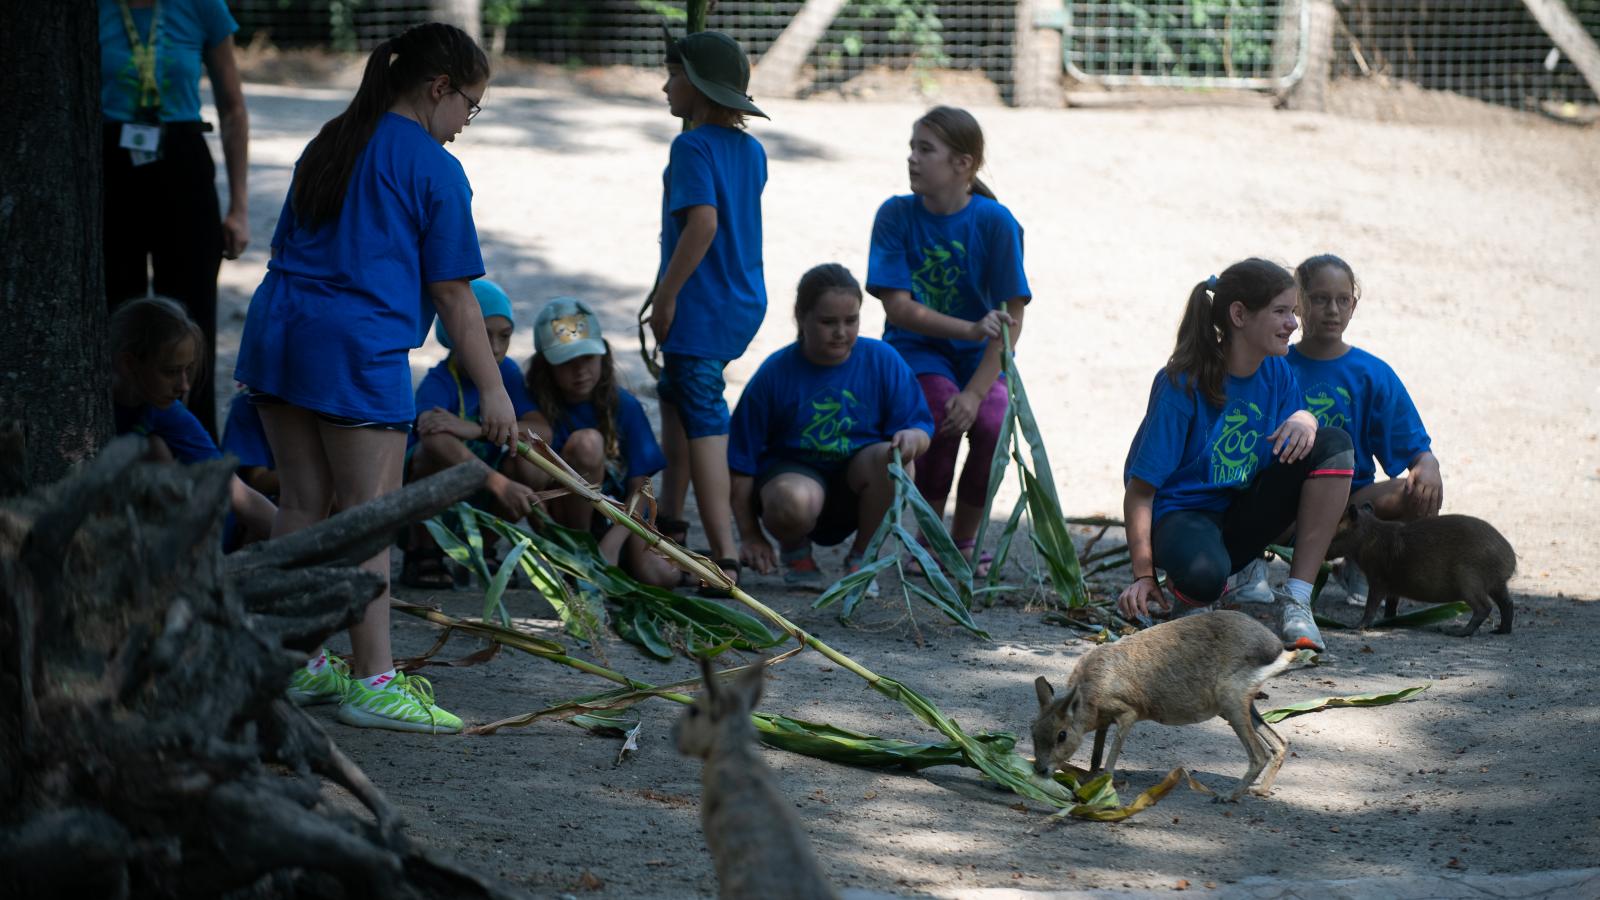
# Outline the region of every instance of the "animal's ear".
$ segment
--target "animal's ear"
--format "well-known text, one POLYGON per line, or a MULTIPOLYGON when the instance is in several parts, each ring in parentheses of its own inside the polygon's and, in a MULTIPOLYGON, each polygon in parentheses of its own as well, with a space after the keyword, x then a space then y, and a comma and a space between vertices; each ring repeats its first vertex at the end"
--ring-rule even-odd
POLYGON ((707 698, 714 703, 717 698, 718 692, 715 675, 709 659, 703 657, 698 659, 707 698))
POLYGON ((1080 691, 1074 687, 1067 690, 1058 703, 1060 715, 1066 720, 1071 721, 1077 717, 1082 707, 1082 697, 1080 691))
POLYGON ((1034 683, 1041 710, 1048 708, 1052 703, 1054 696, 1053 688, 1044 676, 1039 676, 1034 683))

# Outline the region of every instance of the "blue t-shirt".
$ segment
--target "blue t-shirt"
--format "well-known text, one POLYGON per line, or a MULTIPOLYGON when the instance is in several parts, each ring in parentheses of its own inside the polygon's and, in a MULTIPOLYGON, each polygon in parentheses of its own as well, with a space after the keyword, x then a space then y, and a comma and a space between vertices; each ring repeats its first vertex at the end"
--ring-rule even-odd
MULTIPOLYGON (((630 478, 649 478, 666 467, 666 461, 641 403, 628 391, 618 388, 618 402, 615 413, 620 459, 608 460, 606 492, 620 498, 630 478)), ((551 447, 559 451, 574 432, 588 428, 598 428, 598 416, 592 401, 567 406, 561 419, 551 421, 552 431, 551 447)))
POLYGON ((248 392, 238 392, 231 401, 223 435, 221 450, 238 458, 239 467, 260 467, 270 470, 275 469, 275 461, 255 404, 250 402, 248 392))
POLYGON ((1221 407, 1213 406, 1198 389, 1192 393, 1172 384, 1164 368, 1154 379, 1145 416, 1130 447, 1124 468, 1124 483, 1136 477, 1156 487, 1152 517, 1158 522, 1167 512, 1190 509, 1221 511, 1233 500, 1233 492, 1247 487, 1259 472, 1274 461, 1267 436, 1303 405, 1294 372, 1282 357, 1267 357, 1254 374, 1246 378, 1225 376, 1226 403, 1221 407))
POLYGON ((787 345, 767 358, 742 393, 731 419, 728 455, 730 471, 756 476, 778 461, 800 462, 830 472, 846 465, 857 451, 874 443, 890 440, 898 431, 915 428, 933 435, 934 422, 910 366, 886 342, 859 337, 848 360, 835 366, 822 366, 809 361, 798 343, 787 345))
POLYGON ((1305 406, 1317 419, 1320 426, 1337 426, 1351 435, 1355 451, 1355 471, 1352 481, 1352 491, 1370 484, 1375 480, 1374 458, 1390 478, 1400 476, 1420 453, 1431 452, 1431 440, 1404 385, 1386 363, 1366 351, 1353 347, 1336 360, 1312 360, 1291 346, 1286 359, 1293 368, 1304 394, 1305 406))
MULTIPOLYGON (((459 417, 472 422, 480 422, 480 390, 464 372, 452 371, 453 355, 429 370, 418 387, 415 396, 415 405, 418 415, 436 407, 441 408, 459 417)), ((528 394, 520 368, 508 357, 499 363, 499 372, 517 418, 536 408, 528 394)), ((408 447, 420 440, 414 428, 408 438, 408 447)))
POLYGON ((674 137, 664 178, 659 276, 663 275, 681 237, 687 208, 709 204, 717 209, 717 230, 711 245, 678 294, 673 321, 662 350, 667 353, 729 362, 741 357, 761 325, 767 307, 762 246, 761 197, 767 178, 767 159, 761 143, 743 130, 706 124, 674 137))
POLYGON ((272 240, 268 272, 250 303, 235 373, 235 380, 309 410, 372 422, 403 423, 416 419, 408 351, 423 344, 436 314, 426 287, 429 283, 481 277, 485 272, 471 210, 471 189, 461 164, 416 121, 386 112, 353 169, 339 218, 315 228, 298 225, 290 197, 286 200, 272 240))
MULTIPOLYGON (((200 120, 199 82, 206 52, 239 29, 223 0, 159 0, 161 14, 156 50, 156 74, 160 89, 160 118, 163 122, 200 120)), ((138 97, 138 76, 131 62, 131 46, 122 13, 116 0, 99 0, 99 29, 102 115, 107 120, 125 122, 134 120, 138 97)), ((141 46, 149 40, 154 8, 130 9, 141 46)))
MULTIPOLYGON (((908 290, 917 302, 944 314, 975 322, 1015 297, 1032 298, 1023 265, 1023 231, 1011 213, 997 201, 975 194, 961 211, 948 215, 930 214, 916 194, 891 197, 880 206, 873 226, 866 285, 875 296, 884 290, 908 290)), ((963 388, 980 364, 987 342, 934 338, 891 325, 886 325, 884 339, 904 356, 916 374, 944 375, 963 388)))
POLYGON ((162 438, 177 461, 188 464, 221 458, 222 454, 193 413, 179 400, 164 409, 147 404, 134 407, 114 405, 115 432, 119 435, 131 433, 162 438))

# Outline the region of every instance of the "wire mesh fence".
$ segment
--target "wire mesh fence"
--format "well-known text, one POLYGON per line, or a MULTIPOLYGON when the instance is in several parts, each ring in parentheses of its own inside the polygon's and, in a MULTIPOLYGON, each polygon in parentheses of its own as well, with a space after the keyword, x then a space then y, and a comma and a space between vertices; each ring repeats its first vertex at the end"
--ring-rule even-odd
MULTIPOLYGON (((1596 103, 1596 97, 1572 62, 1560 53, 1521 0, 1341 0, 1336 4, 1340 26, 1334 40, 1335 74, 1345 76, 1382 75, 1507 106, 1533 108, 1544 102, 1596 103)), ((1600 40, 1600 0, 1566 0, 1568 7, 1590 35, 1600 40)))
MULTIPOLYGON (((1577 68, 1560 53, 1520 0, 1334 0, 1338 18, 1333 48, 1335 76, 1381 75, 1520 108, 1565 101, 1597 102, 1577 68)), ((1305 52, 1305 0, 1061 0, 1058 25, 1063 33, 1063 69, 1079 78, 1114 84, 1141 83, 1282 88, 1295 78, 1305 52)), ((1012 99, 1018 25, 1019 10, 1038 5, 1006 0, 935 2, 931 0, 849 0, 806 58, 802 95, 848 86, 853 79, 878 70, 919 73, 932 80, 958 69, 991 82, 1002 100, 1012 99)), ((503 53, 559 64, 656 67, 662 64, 661 22, 683 23, 683 3, 663 0, 479 0, 485 40, 503 53)), ((434 17, 436 3, 414 0, 230 0, 243 44, 260 38, 277 46, 365 50, 406 27, 434 17)), ((801 0, 720 0, 708 25, 734 35, 757 61, 805 3, 801 0)), ((1589 34, 1600 38, 1600 0, 1565 0, 1589 34)))
POLYGON ((1079 80, 1116 84, 1259 87, 1286 86, 1303 68, 1306 37, 1304 22, 1307 8, 1303 0, 1157 0, 1137 3, 1118 0, 1067 3, 1064 24, 1066 68, 1079 80))

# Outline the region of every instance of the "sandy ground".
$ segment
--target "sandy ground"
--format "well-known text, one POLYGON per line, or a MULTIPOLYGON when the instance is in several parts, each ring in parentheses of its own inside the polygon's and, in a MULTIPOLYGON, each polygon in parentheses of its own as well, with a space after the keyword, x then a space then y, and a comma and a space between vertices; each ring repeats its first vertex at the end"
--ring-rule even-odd
MULTIPOLYGON (((1353 262, 1366 292, 1349 337, 1391 362, 1412 390, 1443 462, 1447 509, 1492 520, 1519 550, 1517 633, 1456 640, 1431 631, 1332 634, 1325 665, 1279 678, 1264 705, 1428 683, 1431 690, 1405 705, 1303 716, 1280 726, 1294 749, 1272 798, 1229 807, 1183 791, 1122 826, 1074 823, 1032 836, 1043 815, 958 768, 916 776, 855 770, 779 752, 765 753, 839 884, 956 897, 973 888, 1197 887, 1259 875, 1323 877, 1558 869, 1600 860, 1600 770, 1591 743, 1600 719, 1589 633, 1600 626, 1595 539, 1600 533, 1600 242, 1600 134, 1511 113, 1432 103, 1421 125, 1387 101, 1356 97, 1343 104, 1360 117, 1232 109, 1105 111, 978 110, 990 143, 987 179, 1026 228, 1032 303, 1018 355, 1070 514, 1120 514, 1120 467, 1152 374, 1166 357, 1188 287, 1245 254, 1289 262, 1330 250, 1353 262)), ((695 896, 715 891, 697 820, 698 764, 676 756, 665 737, 676 707, 647 704, 641 752, 616 767, 618 744, 554 722, 484 738, 417 738, 329 727, 427 839, 542 896, 580 890, 587 869, 607 896, 695 896)), ((544 298, 571 293, 595 303, 633 386, 644 387, 632 317, 656 270, 660 175, 675 125, 648 75, 614 84, 567 77, 491 89, 483 115, 453 148, 471 176, 488 272, 512 293, 520 323, 512 354, 531 352, 530 321, 544 298)), ((765 103, 774 120, 753 125, 772 162, 764 209, 770 313, 754 347, 729 370, 730 400, 766 354, 792 339, 792 286, 809 265, 838 260, 863 275, 872 212, 887 195, 904 191, 904 143, 922 104, 813 102, 765 103)), ((920 606, 914 631, 898 598, 867 605, 851 629, 772 579, 751 578, 752 591, 867 666, 917 686, 968 729, 1024 730, 1036 707, 1029 682, 1040 673, 1062 678, 1089 645, 1040 619, 1020 594, 979 615, 990 643, 949 628, 920 606)), ((316 128, 348 103, 349 90, 250 84, 253 244, 244 261, 224 265, 219 382, 224 384, 295 158, 316 128)), ((925 739, 929 730, 816 654, 801 654, 773 675, 764 709, 890 736, 925 739)), ((442 702, 471 722, 484 722, 604 688, 604 682, 511 654, 479 668, 429 670, 442 702)), ((1138 728, 1122 758, 1130 796, 1179 763, 1220 789, 1242 773, 1246 758, 1225 724, 1138 728)), ((662 682, 690 676, 690 663, 656 664, 616 640, 603 648, 614 667, 662 682)), ((423 650, 432 634, 407 619, 395 627, 401 651, 423 650)), ((476 595, 464 590, 431 598, 456 614, 473 614, 476 595)), ((512 610, 556 636, 532 597, 516 595, 512 610)), ((417 376, 441 356, 432 344, 412 356, 417 376)), ((869 302, 862 333, 879 334, 882 311, 869 302)), ((1329 591, 1332 614, 1355 618, 1329 591)))

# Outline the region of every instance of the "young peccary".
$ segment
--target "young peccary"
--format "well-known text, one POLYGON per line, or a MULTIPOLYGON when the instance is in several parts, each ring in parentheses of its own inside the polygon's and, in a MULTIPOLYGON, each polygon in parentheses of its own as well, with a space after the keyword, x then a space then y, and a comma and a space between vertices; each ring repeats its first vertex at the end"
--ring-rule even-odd
POLYGON ((1071 758, 1088 732, 1096 732, 1090 768, 1098 771, 1106 732, 1113 723, 1118 729, 1104 770, 1113 771, 1125 737, 1136 722, 1149 720, 1168 725, 1195 724, 1219 715, 1230 724, 1249 755, 1249 768, 1228 800, 1235 803, 1266 768, 1265 780, 1252 793, 1267 796, 1289 745, 1259 715, 1253 701, 1263 682, 1287 668, 1295 656, 1272 631, 1249 616, 1234 611, 1217 611, 1178 618, 1093 649, 1076 665, 1059 699, 1044 676, 1034 681, 1041 709, 1032 726, 1036 773, 1045 778, 1071 758))
POLYGON ((701 817, 705 837, 713 857, 721 898, 834 898, 838 896, 826 880, 793 809, 775 786, 773 773, 757 755, 750 715, 762 693, 764 666, 752 665, 734 685, 719 685, 707 660, 700 660, 705 689, 673 727, 674 740, 681 754, 703 758, 701 817))
POLYGON ((1388 616, 1395 616, 1400 596, 1424 603, 1445 603, 1462 600, 1471 606, 1471 619, 1465 626, 1445 629, 1447 635, 1472 636, 1488 616, 1492 600, 1500 615, 1498 633, 1511 633, 1514 613, 1506 585, 1516 568, 1515 552, 1507 540, 1489 523, 1467 515, 1441 515, 1407 523, 1382 521, 1375 516, 1370 505, 1348 508, 1327 554, 1329 559, 1342 558, 1357 565, 1369 583, 1368 601, 1359 628, 1370 627, 1382 600, 1388 616))

